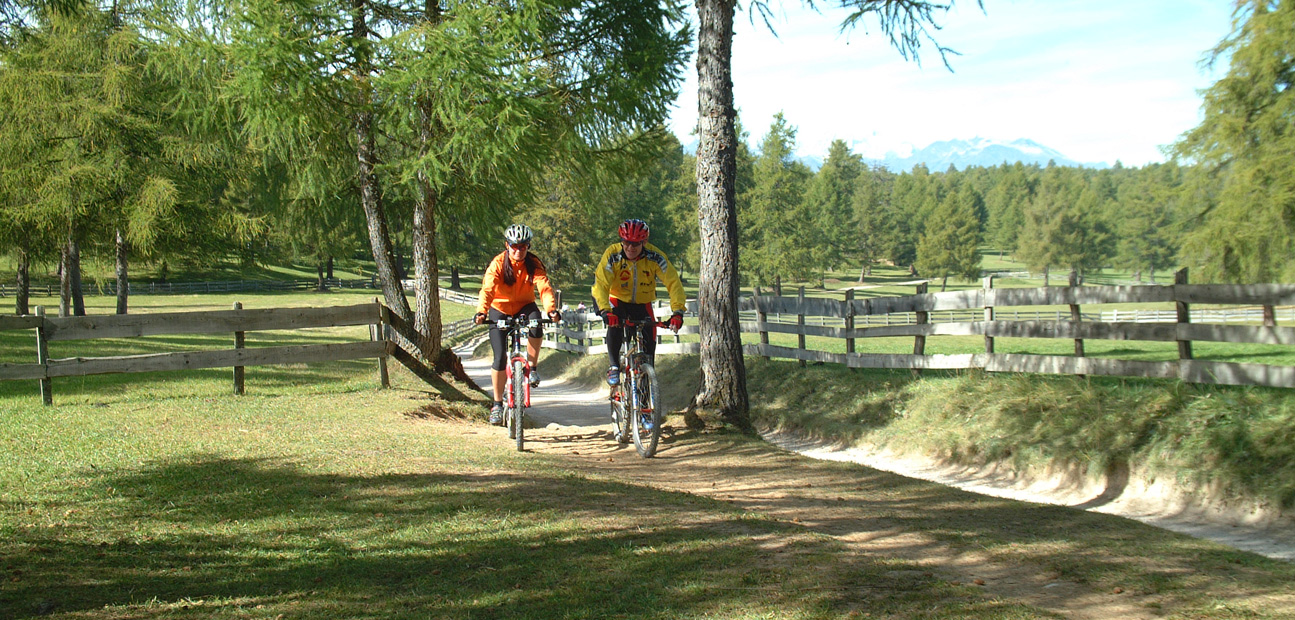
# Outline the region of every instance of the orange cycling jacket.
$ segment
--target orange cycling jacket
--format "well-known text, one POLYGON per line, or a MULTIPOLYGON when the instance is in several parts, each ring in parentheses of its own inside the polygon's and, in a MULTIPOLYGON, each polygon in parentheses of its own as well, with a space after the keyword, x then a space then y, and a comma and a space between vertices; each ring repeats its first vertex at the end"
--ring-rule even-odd
POLYGON ((556 310, 556 301, 554 292, 542 262, 535 256, 536 265, 532 274, 528 275, 525 266, 525 260, 513 263, 513 270, 516 275, 515 284, 509 285, 503 281, 502 272, 505 260, 509 260, 505 251, 494 258, 488 267, 483 278, 477 313, 486 314, 489 308, 494 308, 507 315, 515 315, 526 305, 535 301, 535 290, 538 286, 547 313, 556 310))

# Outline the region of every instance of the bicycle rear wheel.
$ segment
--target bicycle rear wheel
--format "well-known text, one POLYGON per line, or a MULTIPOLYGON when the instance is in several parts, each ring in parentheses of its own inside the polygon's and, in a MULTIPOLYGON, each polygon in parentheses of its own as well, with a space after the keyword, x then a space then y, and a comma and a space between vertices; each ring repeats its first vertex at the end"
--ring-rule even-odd
POLYGON ((645 362, 640 365, 641 374, 638 379, 636 388, 639 394, 635 400, 639 406, 638 410, 631 412, 631 422, 636 449, 642 458, 649 458, 655 454, 659 441, 664 412, 661 402, 659 384, 653 365, 645 362))
POLYGON ((524 363, 520 360, 514 360, 512 364, 512 394, 513 406, 510 413, 510 436, 515 439, 517 451, 524 451, 524 422, 525 386, 526 378, 524 374, 524 363))

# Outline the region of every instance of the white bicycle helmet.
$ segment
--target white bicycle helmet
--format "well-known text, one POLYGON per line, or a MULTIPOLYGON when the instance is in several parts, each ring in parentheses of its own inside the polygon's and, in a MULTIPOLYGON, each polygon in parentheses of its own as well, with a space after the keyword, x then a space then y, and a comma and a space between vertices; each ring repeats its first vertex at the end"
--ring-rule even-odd
POLYGON ((506 229, 504 234, 506 241, 510 244, 517 244, 530 242, 533 236, 533 232, 531 228, 523 224, 515 224, 506 229))

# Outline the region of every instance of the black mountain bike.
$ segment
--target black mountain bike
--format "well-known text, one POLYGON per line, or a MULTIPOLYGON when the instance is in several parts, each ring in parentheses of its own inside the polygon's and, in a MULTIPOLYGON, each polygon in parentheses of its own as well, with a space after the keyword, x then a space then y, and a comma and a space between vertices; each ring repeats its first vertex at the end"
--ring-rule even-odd
MULTIPOLYGON (((660 388, 655 369, 642 349, 640 341, 648 324, 627 320, 622 325, 611 329, 623 329, 625 335, 620 359, 621 381, 611 388, 610 406, 616 440, 619 445, 626 445, 632 437, 639 455, 648 458, 654 456, 659 440, 665 410, 661 400, 660 388)), ((665 322, 655 322, 656 327, 669 327, 665 322)))
POLYGON ((530 329, 553 322, 546 319, 532 320, 524 316, 511 316, 498 319, 495 323, 498 329, 504 331, 510 343, 510 353, 506 369, 506 377, 504 401, 505 423, 509 430, 509 437, 515 440, 517 451, 524 451, 524 432, 525 408, 530 406, 530 386, 529 377, 533 368, 526 356, 526 346, 523 342, 523 333, 530 329))

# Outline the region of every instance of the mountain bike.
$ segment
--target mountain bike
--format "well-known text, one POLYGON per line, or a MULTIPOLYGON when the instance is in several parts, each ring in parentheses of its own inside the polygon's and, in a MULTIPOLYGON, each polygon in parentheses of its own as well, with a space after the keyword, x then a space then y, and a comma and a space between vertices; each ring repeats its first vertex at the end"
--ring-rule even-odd
POLYGON ((539 326, 554 323, 546 319, 532 320, 525 316, 509 316, 498 319, 495 323, 497 328, 505 333, 509 341, 509 358, 506 367, 506 377, 504 401, 505 423, 509 430, 509 437, 515 440, 517 451, 524 451, 524 434, 525 408, 530 406, 530 383, 529 378, 533 368, 526 356, 526 346, 523 340, 525 331, 539 326))
MULTIPOLYGON (((646 336, 643 331, 649 324, 623 319, 622 326, 609 329, 623 329, 625 334, 621 352, 621 381, 611 388, 610 403, 615 439, 619 445, 626 445, 632 437, 639 455, 645 459, 654 456, 659 441, 665 410, 662 404, 659 384, 654 366, 642 350, 640 339, 646 336)), ((656 327, 668 327, 667 323, 655 322, 656 327)))

